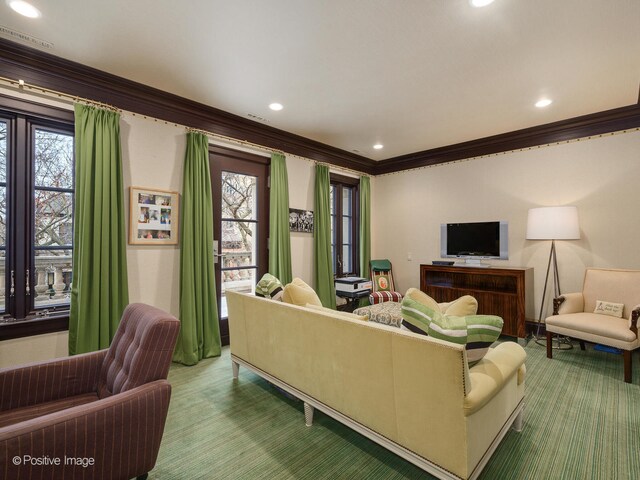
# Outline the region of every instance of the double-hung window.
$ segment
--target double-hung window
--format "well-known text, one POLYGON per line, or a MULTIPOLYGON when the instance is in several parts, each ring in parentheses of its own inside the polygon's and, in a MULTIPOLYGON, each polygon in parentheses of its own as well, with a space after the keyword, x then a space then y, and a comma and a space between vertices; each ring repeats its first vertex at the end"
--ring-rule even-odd
POLYGON ((68 323, 72 277, 74 170, 74 129, 72 112, 0 96, 0 340, 65 329, 68 323))
POLYGON ((331 244, 333 263, 333 269, 335 277, 354 276, 359 275, 359 251, 358 247, 359 239, 358 231, 359 221, 359 179, 338 175, 330 173, 330 196, 332 240, 331 244))

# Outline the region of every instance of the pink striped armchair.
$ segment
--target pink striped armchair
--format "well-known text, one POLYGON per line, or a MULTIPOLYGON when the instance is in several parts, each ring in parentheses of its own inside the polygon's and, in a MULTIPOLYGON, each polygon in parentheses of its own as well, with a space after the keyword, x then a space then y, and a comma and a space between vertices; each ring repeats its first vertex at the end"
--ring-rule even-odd
POLYGON ((170 384, 166 380, 180 325, 176 318, 156 308, 142 304, 131 304, 125 310, 111 346, 106 350, 24 366, 0 369, 0 478, 40 478, 55 479, 78 478, 113 479, 145 478, 155 464, 164 428, 171 392, 170 384))

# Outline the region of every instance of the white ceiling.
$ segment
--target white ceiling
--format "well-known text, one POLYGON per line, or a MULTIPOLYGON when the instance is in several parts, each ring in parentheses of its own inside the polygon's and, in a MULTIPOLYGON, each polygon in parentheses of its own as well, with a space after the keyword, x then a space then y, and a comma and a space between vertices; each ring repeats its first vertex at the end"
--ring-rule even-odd
POLYGON ((0 24, 53 43, 49 53, 210 105, 246 118, 249 113, 264 118, 268 125, 378 160, 636 103, 639 95, 640 65, 640 0, 497 0, 486 8, 474 8, 465 0, 132 0, 32 0, 43 16, 34 20, 19 16, 0 2, 0 24), (533 105, 542 95, 554 99, 551 106, 540 110, 533 105), (279 113, 268 110, 268 104, 277 100, 285 106, 279 113), (377 141, 385 145, 379 152, 371 147, 377 141))

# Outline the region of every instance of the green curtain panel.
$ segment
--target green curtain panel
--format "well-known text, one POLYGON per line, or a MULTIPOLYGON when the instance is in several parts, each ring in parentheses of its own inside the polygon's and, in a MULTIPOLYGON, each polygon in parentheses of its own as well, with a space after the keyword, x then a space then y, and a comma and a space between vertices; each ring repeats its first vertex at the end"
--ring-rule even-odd
POLYGON ((122 313, 128 302, 125 219, 119 119, 118 113, 85 105, 75 104, 75 186, 73 272, 69 326, 69 351, 71 355, 104 349, 109 346, 119 324, 122 313))
POLYGON ((360 240, 360 275, 365 278, 369 278, 369 264, 371 257, 371 237, 370 214, 371 207, 370 190, 370 177, 361 175, 359 188, 360 212, 360 222, 359 226, 360 240))
POLYGON ((269 253, 269 273, 279 279, 283 285, 292 282, 291 253, 289 223, 288 177, 285 157, 281 154, 272 154, 270 170, 270 186, 269 253))
POLYGON ((180 241, 180 313, 181 327, 173 360, 188 365, 195 365, 201 359, 221 355, 221 346, 217 308, 213 255, 213 223, 211 181, 208 154, 208 141, 205 135, 193 132, 188 132, 185 158, 181 208, 180 241))
POLYGON ((323 305, 328 308, 336 309, 336 302, 331 245, 330 187, 329 168, 325 165, 316 165, 315 180, 315 196, 314 231, 313 235, 314 245, 315 289, 323 305))

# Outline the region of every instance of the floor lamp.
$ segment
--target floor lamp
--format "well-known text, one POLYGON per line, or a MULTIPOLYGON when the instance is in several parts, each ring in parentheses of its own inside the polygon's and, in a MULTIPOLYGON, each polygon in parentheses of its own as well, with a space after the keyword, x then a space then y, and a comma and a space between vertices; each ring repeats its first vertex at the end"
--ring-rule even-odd
MULTIPOLYGON (((553 267, 554 298, 558 297, 561 293, 558 270, 555 244, 555 240, 575 240, 580 238, 580 233, 577 210, 576 206, 556 206, 552 207, 542 207, 529 209, 528 214, 526 240, 551 240, 551 245, 544 285, 535 339, 537 344, 546 345, 540 341, 540 328, 544 311, 545 301, 550 271, 553 267)), ((566 339, 559 338, 557 348, 571 348, 571 343, 566 339)))

